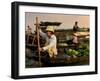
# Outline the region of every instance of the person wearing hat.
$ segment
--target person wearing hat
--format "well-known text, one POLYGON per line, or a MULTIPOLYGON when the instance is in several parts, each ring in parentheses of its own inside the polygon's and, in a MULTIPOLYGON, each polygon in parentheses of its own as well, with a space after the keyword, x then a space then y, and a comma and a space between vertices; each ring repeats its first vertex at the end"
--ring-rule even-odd
POLYGON ((57 48, 56 47, 57 43, 57 39, 55 35, 54 34, 54 30, 53 26, 47 26, 46 31, 46 33, 42 32, 40 28, 40 35, 46 39, 46 41, 45 46, 40 48, 40 51, 47 51, 50 57, 50 58, 55 57, 56 57, 57 53, 57 48))

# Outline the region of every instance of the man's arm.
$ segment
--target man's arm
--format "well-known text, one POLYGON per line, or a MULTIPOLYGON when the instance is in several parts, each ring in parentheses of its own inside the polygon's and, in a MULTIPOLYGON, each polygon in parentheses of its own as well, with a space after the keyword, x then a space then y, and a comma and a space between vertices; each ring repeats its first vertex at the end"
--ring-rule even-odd
POLYGON ((42 36, 45 40, 47 36, 46 33, 45 33, 41 31, 43 30, 39 29, 40 36, 42 36))
POLYGON ((56 45, 56 37, 53 37, 50 41, 49 45, 48 45, 44 47, 43 48, 44 51, 56 45))

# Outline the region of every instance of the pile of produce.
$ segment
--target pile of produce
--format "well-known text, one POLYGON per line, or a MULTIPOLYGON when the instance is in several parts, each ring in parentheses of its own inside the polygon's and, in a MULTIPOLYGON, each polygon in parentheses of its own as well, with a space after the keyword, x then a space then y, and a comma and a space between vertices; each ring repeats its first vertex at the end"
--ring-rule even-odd
POLYGON ((77 50, 79 52, 79 56, 88 56, 89 54, 89 45, 87 44, 82 44, 78 47, 80 48, 77 50))
POLYGON ((65 54, 72 56, 73 55, 78 55, 79 54, 78 51, 71 49, 69 49, 65 51, 65 54))
POLYGON ((87 44, 80 44, 77 50, 71 49, 65 49, 64 53, 65 51, 65 55, 66 54, 70 56, 74 56, 72 55, 77 56, 88 56, 89 54, 89 45, 87 44))

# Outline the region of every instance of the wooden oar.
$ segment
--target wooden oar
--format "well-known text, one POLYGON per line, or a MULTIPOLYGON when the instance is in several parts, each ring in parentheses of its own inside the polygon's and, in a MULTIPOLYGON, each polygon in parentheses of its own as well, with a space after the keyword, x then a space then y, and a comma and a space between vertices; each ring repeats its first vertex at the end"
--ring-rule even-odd
POLYGON ((38 49, 39 60, 39 64, 41 68, 41 60, 40 49, 39 51, 40 46, 39 35, 39 26, 38 17, 36 17, 36 27, 37 37, 38 49))

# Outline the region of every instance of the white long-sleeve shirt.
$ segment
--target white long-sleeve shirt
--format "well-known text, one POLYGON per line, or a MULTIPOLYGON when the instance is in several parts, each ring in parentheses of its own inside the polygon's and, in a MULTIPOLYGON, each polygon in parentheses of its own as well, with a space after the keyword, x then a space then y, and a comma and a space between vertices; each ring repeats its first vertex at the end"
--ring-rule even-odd
MULTIPOLYGON (((40 30, 40 35, 44 38, 46 39, 46 46, 43 47, 44 52, 45 51, 48 50, 50 51, 55 55, 57 55, 57 50, 56 46, 57 44, 57 40, 55 35, 53 35, 49 38, 46 33, 45 33, 40 30)), ((51 56, 52 58, 52 53, 51 56)))

